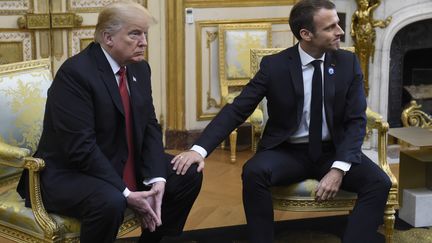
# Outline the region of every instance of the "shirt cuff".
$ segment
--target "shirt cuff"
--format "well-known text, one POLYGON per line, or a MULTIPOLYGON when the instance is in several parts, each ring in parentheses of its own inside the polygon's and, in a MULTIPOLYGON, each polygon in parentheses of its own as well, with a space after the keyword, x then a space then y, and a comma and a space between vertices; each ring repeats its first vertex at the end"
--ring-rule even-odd
POLYGON ((131 191, 126 187, 123 192, 123 194, 126 198, 130 195, 131 191))
POLYGON ((336 161, 333 163, 331 168, 336 168, 341 170, 345 173, 344 174, 350 170, 351 164, 352 163, 341 161, 336 161))
POLYGON ((207 154, 207 151, 202 147, 198 145, 193 145, 191 149, 189 149, 198 153, 204 158, 206 158, 207 154))
POLYGON ((147 179, 146 178, 143 182, 144 185, 148 186, 156 182, 160 182, 161 181, 166 182, 166 179, 162 177, 154 177, 156 178, 147 179))

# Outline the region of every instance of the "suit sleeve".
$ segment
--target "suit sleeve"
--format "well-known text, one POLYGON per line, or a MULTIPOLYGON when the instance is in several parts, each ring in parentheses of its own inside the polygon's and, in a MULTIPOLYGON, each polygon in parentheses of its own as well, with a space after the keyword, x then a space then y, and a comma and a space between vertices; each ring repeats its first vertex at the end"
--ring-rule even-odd
POLYGON ((148 115, 149 117, 148 122, 145 127, 143 141, 143 148, 141 152, 141 161, 143 161, 144 166, 140 167, 141 173, 145 179, 157 177, 167 178, 167 159, 164 150, 162 139, 162 134, 161 127, 158 122, 156 116, 151 93, 150 68, 146 62, 146 67, 148 70, 149 76, 145 88, 148 92, 150 97, 150 101, 146 108, 149 109, 148 115))
POLYGON ((94 110, 92 99, 92 91, 82 75, 74 68, 69 65, 64 65, 58 72, 52 86, 49 91, 50 101, 48 104, 52 114, 52 125, 58 138, 59 145, 70 164, 71 168, 76 168, 80 171, 87 174, 101 179, 113 185, 121 191, 125 190, 125 184, 117 173, 112 165, 97 145, 96 136, 94 110))
POLYGON ((357 57, 353 54, 353 64, 352 69, 354 74, 346 95, 346 99, 344 111, 344 117, 343 124, 344 134, 341 144, 337 147, 336 156, 336 160, 344 161, 354 163, 361 163, 361 148, 366 131, 366 101, 363 83, 364 83, 363 76, 357 57))
POLYGON ((268 69, 269 65, 266 56, 261 60, 260 69, 254 77, 249 82, 231 104, 226 104, 217 115, 204 130, 202 136, 194 143, 204 148, 208 152, 207 156, 236 128, 244 122, 253 112, 259 103, 264 97, 267 91, 267 84, 269 80, 268 69))

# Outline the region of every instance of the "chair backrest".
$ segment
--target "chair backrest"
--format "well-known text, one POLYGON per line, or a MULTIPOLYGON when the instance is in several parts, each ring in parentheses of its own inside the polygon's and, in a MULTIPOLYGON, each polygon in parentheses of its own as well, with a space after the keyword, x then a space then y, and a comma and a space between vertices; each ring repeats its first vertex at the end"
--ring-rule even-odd
MULTIPOLYGON (((20 147, 27 148, 34 154, 42 131, 42 125, 46 99, 47 95, 47 91, 52 82, 51 63, 49 59, 41 59, 4 65, 0 65, 0 141, 7 144, 20 147)), ((0 185, 7 183, 16 178, 21 171, 10 167, 0 167, 0 185)))
POLYGON ((219 56, 219 67, 220 89, 222 100, 222 105, 227 103, 225 99, 232 93, 237 93, 250 81, 250 49, 255 48, 264 48, 271 47, 271 23, 249 23, 247 24, 222 24, 218 26, 219 56))
POLYGON ((266 56, 278 53, 287 48, 254 48, 250 50, 250 78, 253 78, 257 72, 258 72, 261 61, 264 56, 266 56))

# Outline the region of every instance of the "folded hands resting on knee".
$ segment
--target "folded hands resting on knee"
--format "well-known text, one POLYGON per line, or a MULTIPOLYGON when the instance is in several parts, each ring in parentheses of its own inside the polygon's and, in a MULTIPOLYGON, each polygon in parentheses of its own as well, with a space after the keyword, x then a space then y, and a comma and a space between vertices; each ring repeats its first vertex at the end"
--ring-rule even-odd
POLYGON ((131 192, 127 199, 128 205, 141 219, 141 226, 143 229, 147 229, 151 232, 155 231, 156 227, 162 225, 161 216, 161 211, 162 199, 164 194, 165 186, 165 182, 160 181, 153 184, 151 190, 147 191, 141 191, 131 192))

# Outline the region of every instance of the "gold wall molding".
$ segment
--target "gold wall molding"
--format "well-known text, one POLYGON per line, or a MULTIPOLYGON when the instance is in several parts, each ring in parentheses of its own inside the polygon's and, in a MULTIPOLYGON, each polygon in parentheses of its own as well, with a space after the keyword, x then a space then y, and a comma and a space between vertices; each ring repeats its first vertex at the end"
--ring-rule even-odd
POLYGON ((33 6, 33 0, 0 0, 0 14, 9 15, 22 14, 32 12, 34 11, 33 6))
POLYGON ((73 28, 81 26, 83 19, 82 17, 74 13, 48 13, 44 14, 27 14, 18 18, 17 23, 20 29, 25 29, 34 30, 51 29, 64 29, 73 28))
MULTIPOLYGON (((202 43, 202 28, 215 27, 217 28, 219 24, 234 24, 257 23, 288 24, 288 18, 261 18, 259 19, 235 19, 215 20, 211 20, 199 21, 195 22, 196 44, 196 81, 197 89, 196 93, 197 101, 196 107, 197 111, 197 121, 211 120, 218 112, 211 112, 211 113, 203 111, 203 104, 202 106, 203 98, 203 94, 202 59, 202 50, 203 52, 202 43)), ((211 90, 207 90, 207 109, 213 107, 220 108, 220 104, 211 96, 211 90)), ((242 85, 241 81, 231 80, 229 81, 234 85, 242 85)), ((211 88, 210 77, 209 77, 209 89, 211 88)), ((209 43, 207 43, 207 48, 209 48, 209 43)), ((211 64, 209 59, 209 65, 211 64)), ((210 68, 209 70, 209 74, 210 76, 210 68)))
POLYGON ((53 29, 57 29, 72 28, 81 26, 83 19, 81 16, 77 15, 74 13, 52 13, 51 16, 51 26, 53 29))
POLYGON ((18 24, 19 28, 26 29, 49 29, 51 25, 50 22, 50 14, 28 14, 24 16, 23 16, 18 19, 18 24))
POLYGON ((34 35, 32 32, 20 31, 12 31, 9 29, 0 29, 0 44, 5 43, 12 43, 17 42, 22 43, 22 49, 18 53, 14 53, 13 52, 12 57, 2 57, 2 60, 14 60, 18 58, 19 58, 23 61, 28 61, 34 59, 35 54, 34 45, 35 40, 34 39, 34 35))
MULTIPOLYGON (((67 0, 66 7, 68 11, 81 12, 98 12, 106 5, 111 3, 115 1, 116 0, 67 0)), ((147 0, 132 0, 144 6, 147 6, 147 0)))
POLYGON ((167 45, 167 122, 166 127, 167 133, 171 131, 185 131, 185 43, 184 0, 166 0, 167 8, 167 12, 166 16, 167 20, 167 45))
POLYGON ((23 58, 23 46, 22 42, 16 41, 18 42, 0 42, 0 65, 16 62, 21 62, 23 58))
POLYGON ((46 31, 40 31, 39 34, 40 41, 39 42, 40 49, 39 52, 41 57, 44 58, 49 58, 50 56, 51 38, 50 31, 48 30, 44 30, 46 31))
POLYGON ((219 7, 244 7, 267 6, 291 5, 293 5, 297 1, 299 0, 186 0, 185 3, 185 7, 198 7, 202 8, 219 7))
POLYGON ((86 47, 86 43, 88 44, 89 40, 93 41, 94 37, 94 27, 90 27, 86 28, 74 29, 69 32, 68 33, 68 41, 69 43, 68 48, 68 52, 69 56, 72 56, 78 54, 82 49, 86 47))

